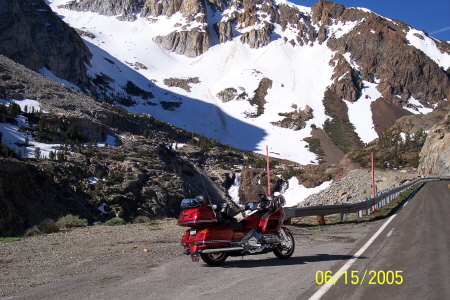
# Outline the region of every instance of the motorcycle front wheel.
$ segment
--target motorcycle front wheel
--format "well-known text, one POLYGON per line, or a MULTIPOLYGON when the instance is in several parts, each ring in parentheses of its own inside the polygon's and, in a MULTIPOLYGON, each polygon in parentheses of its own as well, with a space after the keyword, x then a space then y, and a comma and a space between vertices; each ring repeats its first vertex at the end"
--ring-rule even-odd
POLYGON ((290 232, 280 229, 284 231, 285 238, 282 241, 279 245, 277 245, 273 252, 278 258, 283 259, 287 259, 291 257, 294 252, 295 248, 295 242, 293 236, 290 232))
POLYGON ((211 266, 217 266, 221 265, 225 261, 228 256, 226 253, 221 252, 219 253, 211 253, 203 254, 205 253, 200 253, 200 256, 205 263, 211 266))

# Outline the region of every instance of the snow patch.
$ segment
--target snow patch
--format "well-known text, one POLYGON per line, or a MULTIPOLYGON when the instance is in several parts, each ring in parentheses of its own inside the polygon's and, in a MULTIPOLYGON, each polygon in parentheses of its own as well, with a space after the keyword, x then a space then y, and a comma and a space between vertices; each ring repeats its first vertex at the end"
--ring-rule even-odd
POLYGON ((40 74, 52 80, 60 83, 68 87, 78 91, 81 91, 81 89, 76 85, 70 82, 60 78, 54 74, 49 70, 46 68, 44 67, 39 70, 39 72, 40 74))
POLYGON ((291 7, 298 8, 300 12, 304 13, 305 14, 310 14, 311 12, 311 7, 303 6, 295 4, 292 2, 285 0, 275 0, 275 3, 278 5, 283 4, 291 7))
POLYGON ((362 90, 362 94, 360 98, 355 102, 351 102, 344 100, 347 105, 348 109, 348 113, 350 122, 355 126, 355 131, 364 143, 368 143, 376 138, 378 138, 373 121, 373 117, 371 107, 371 103, 383 96, 377 89, 378 84, 365 81, 363 81, 364 86, 362 90))
POLYGON ((171 147, 173 148, 171 149, 177 150, 182 148, 186 146, 186 144, 182 143, 172 143, 171 147))
POLYGON ((41 157, 48 158, 50 151, 54 152, 61 147, 61 144, 47 144, 35 141, 32 136, 25 133, 19 130, 20 126, 25 123, 24 117, 19 115, 16 119, 17 123, 18 121, 19 126, 7 123, 0 123, 0 130, 3 135, 2 139, 2 143, 7 145, 9 148, 13 149, 17 152, 23 157, 25 151, 27 156, 31 158, 35 156, 35 152, 36 148, 39 148, 41 157), (28 136, 29 142, 29 146, 25 146, 25 138, 28 136))
POLYGON ((27 112, 31 112, 34 109, 35 112, 40 112, 41 110, 40 104, 38 101, 34 100, 27 99, 21 100, 8 100, 0 99, 0 104, 2 104, 6 106, 9 106, 11 102, 14 102, 20 106, 22 112, 25 112, 25 107, 27 107, 27 112))
POLYGON ((332 181, 327 181, 316 187, 312 188, 307 188, 300 184, 297 177, 292 177, 289 181, 289 188, 285 191, 283 195, 286 201, 285 207, 293 207, 304 201, 310 195, 318 193, 323 190, 327 188, 331 185, 332 181))
POLYGON ((109 135, 107 135, 106 140, 102 142, 97 143, 97 146, 100 147, 105 147, 106 145, 111 146, 117 146, 117 138, 113 136, 109 135))
POLYGON ((103 215, 107 212, 105 210, 106 204, 106 203, 101 203, 97 208, 102 216, 103 215))
POLYGON ((413 97, 411 96, 412 97, 408 98, 407 102, 409 105, 407 106, 402 107, 414 114, 425 114, 429 113, 433 111, 433 109, 424 107, 420 102, 413 97))
POLYGON ((235 174, 235 179, 231 187, 229 188, 228 193, 230 196, 232 200, 238 207, 242 208, 244 207, 240 202, 239 192, 239 188, 241 183, 241 173, 239 172, 235 174))
POLYGON ((333 25, 327 28, 330 34, 335 38, 340 38, 346 34, 350 32, 359 24, 365 20, 363 19, 359 21, 350 21, 344 22, 340 21, 333 25))
POLYGON ((426 36, 424 32, 416 30, 411 28, 408 32, 406 36, 410 44, 418 49, 427 55, 431 59, 436 62, 439 66, 444 68, 446 71, 450 66, 450 54, 441 51, 436 45, 435 41, 427 36, 426 36))
POLYGON ((31 112, 34 108, 34 111, 37 112, 41 111, 41 107, 39 102, 35 100, 26 99, 22 100, 11 100, 20 106, 22 112, 25 112, 25 107, 27 108, 27 112, 31 112))
POLYGON ((401 136, 403 142, 407 141, 406 140, 406 133, 402 132, 400 132, 400 136, 401 136))

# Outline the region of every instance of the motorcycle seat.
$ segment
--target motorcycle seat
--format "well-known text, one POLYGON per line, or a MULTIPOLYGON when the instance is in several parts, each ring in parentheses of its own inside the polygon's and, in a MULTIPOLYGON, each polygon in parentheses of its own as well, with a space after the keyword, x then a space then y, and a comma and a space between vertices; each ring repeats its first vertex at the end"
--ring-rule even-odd
POLYGON ((245 229, 245 220, 238 221, 238 220, 233 216, 237 214, 232 210, 228 204, 228 203, 224 202, 218 206, 217 217, 219 221, 229 226, 232 230, 237 231, 241 231, 245 229))
POLYGON ((237 221, 235 218, 232 218, 232 220, 230 220, 228 224, 233 231, 243 231, 245 228, 246 220, 237 221))

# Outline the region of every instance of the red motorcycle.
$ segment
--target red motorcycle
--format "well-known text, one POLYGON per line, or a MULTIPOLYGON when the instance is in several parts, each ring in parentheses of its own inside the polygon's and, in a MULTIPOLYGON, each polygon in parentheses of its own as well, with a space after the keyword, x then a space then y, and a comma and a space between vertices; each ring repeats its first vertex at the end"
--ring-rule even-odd
POLYGON ((287 259, 291 257, 295 248, 294 238, 288 228, 282 226, 284 216, 283 207, 285 201, 282 196, 267 197, 261 193, 259 202, 246 204, 247 217, 238 222, 235 218, 230 216, 230 206, 226 203, 219 206, 208 204, 202 196, 191 199, 184 199, 181 203, 182 211, 179 216, 178 225, 190 227, 182 236, 181 243, 185 249, 184 254, 191 255, 192 261, 199 261, 199 256, 208 265, 216 266, 222 264, 228 256, 238 256, 262 254, 272 252, 280 259, 287 259))

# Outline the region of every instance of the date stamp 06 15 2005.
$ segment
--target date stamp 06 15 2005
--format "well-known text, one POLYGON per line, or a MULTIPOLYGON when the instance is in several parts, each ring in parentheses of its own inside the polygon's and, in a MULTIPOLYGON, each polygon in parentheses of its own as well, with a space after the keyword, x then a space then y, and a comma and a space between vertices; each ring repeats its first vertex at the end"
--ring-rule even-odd
POLYGON ((333 271, 322 271, 318 270, 320 271, 316 271, 315 276, 316 284, 320 285, 327 284, 331 284, 335 285, 337 281, 341 279, 344 284, 361 285, 365 283, 372 285, 400 285, 404 282, 403 275, 403 271, 385 271, 381 270, 377 271, 373 270, 356 271, 358 270, 348 271, 338 271, 333 275, 333 271))

